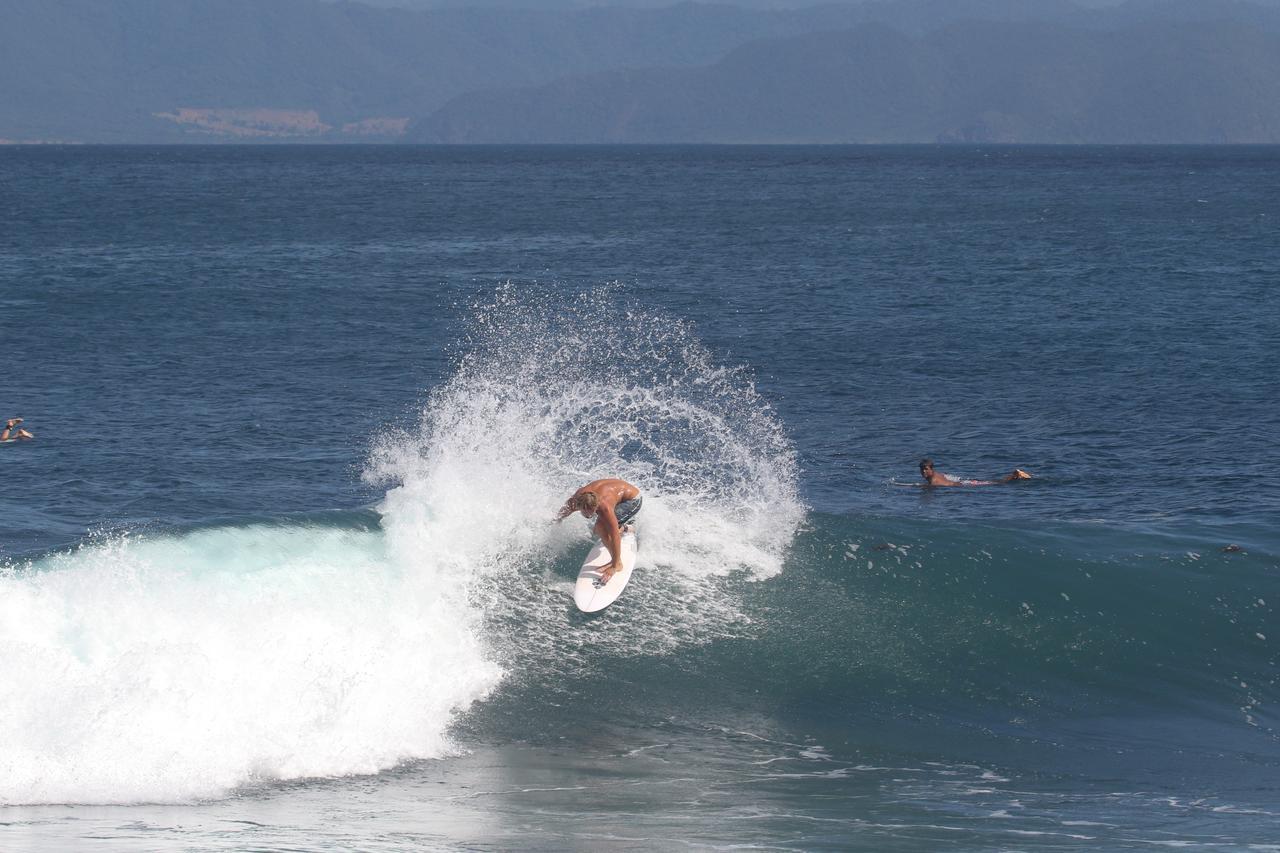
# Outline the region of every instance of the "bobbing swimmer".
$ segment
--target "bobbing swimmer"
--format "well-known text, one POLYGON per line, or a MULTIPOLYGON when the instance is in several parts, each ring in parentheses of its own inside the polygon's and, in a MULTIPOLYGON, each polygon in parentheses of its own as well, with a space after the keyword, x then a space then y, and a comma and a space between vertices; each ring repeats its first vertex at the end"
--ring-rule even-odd
POLYGON ((1031 479, 1032 477, 1029 473, 1019 468, 1015 468, 1013 472, 997 480, 958 480, 935 470, 933 460, 926 458, 920 461, 919 466, 921 475, 924 479, 926 485, 943 487, 954 486, 961 486, 996 485, 1031 479))
POLYGON ((0 433, 0 441, 19 440, 29 440, 34 438, 34 435, 25 429, 19 429, 14 433, 14 427, 23 422, 23 418, 10 418, 6 423, 4 428, 0 433))

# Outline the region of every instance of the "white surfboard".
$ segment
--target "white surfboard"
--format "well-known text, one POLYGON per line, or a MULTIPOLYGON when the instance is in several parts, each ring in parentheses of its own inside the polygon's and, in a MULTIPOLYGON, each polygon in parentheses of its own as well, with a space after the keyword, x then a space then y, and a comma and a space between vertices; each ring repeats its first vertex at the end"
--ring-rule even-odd
POLYGON ((598 612, 616 600, 628 583, 636 562, 637 541, 633 530, 621 535, 622 568, 613 574, 605 584, 600 585, 601 569, 610 562, 610 553, 601 542, 597 542, 588 554, 582 566, 574 588, 574 599, 577 606, 582 612, 598 612))

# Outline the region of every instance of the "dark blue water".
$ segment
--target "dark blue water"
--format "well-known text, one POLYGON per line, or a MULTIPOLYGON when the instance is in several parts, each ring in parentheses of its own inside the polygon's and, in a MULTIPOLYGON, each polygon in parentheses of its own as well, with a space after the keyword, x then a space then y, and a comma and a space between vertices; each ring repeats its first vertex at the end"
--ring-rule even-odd
POLYGON ((10 360, 0 417, 22 416, 35 441, 1 446, 0 549, 7 764, 0 760, 0 831, 22 846, 56 850, 92 834, 121 849, 159 845, 657 849, 683 842, 802 849, 1110 849, 1159 845, 1264 850, 1280 840, 1280 748, 1276 728, 1280 487, 1271 472, 1280 422, 1280 148, 217 148, 0 148, 0 339, 10 360), (581 531, 546 527, 545 518, 583 480, 622 474, 646 490, 640 572, 620 602, 595 621, 571 612, 567 590, 587 541, 581 531), (926 490, 908 487, 924 454, 955 477, 988 478, 1022 467, 1036 477, 1019 485, 926 490))

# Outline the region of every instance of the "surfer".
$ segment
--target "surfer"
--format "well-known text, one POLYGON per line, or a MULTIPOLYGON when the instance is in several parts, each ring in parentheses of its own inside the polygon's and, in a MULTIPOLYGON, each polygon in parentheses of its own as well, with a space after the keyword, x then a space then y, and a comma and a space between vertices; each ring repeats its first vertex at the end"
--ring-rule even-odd
POLYGON ((29 440, 34 438, 34 435, 25 429, 19 429, 14 433, 14 428, 23 422, 23 418, 12 418, 7 420, 5 427, 0 433, 0 441, 19 440, 29 440))
POLYGON ((605 478, 588 483, 575 492, 558 512, 555 520, 559 522, 575 512, 579 512, 586 518, 596 517, 592 530, 609 551, 611 562, 601 569, 601 580, 606 581, 621 568, 621 535, 630 529, 628 523, 639 512, 642 502, 639 489, 626 481, 615 478, 605 478))
POLYGON ((933 460, 926 458, 920 461, 919 466, 920 472, 927 486, 934 486, 995 485, 1030 479, 1033 478, 1029 473, 1019 468, 1015 468, 1013 472, 997 480, 958 480, 935 470, 933 460))

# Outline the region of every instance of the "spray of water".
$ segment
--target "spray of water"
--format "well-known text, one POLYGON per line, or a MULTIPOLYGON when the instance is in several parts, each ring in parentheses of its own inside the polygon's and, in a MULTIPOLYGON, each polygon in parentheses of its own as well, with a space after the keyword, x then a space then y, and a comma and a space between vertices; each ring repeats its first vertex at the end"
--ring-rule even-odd
POLYGON ((431 394, 416 433, 385 436, 374 452, 368 476, 391 486, 381 511, 393 548, 407 554, 439 551, 432 540, 467 536, 468 548, 454 550, 469 563, 472 599, 504 641, 502 661, 517 670, 539 669, 589 646, 594 654, 613 645, 620 653, 656 653, 735 630, 746 620, 721 580, 729 576, 758 580, 776 575, 804 509, 798 498, 795 453, 775 414, 759 395, 745 370, 719 366, 688 324, 647 309, 610 286, 566 296, 507 286, 474 310, 454 375, 431 394), (548 520, 567 496, 583 482, 612 475, 639 485, 646 501, 638 523, 641 546, 637 581, 610 619, 566 629, 568 577, 546 571, 558 556, 585 552, 585 531, 576 516, 556 528, 548 520))

